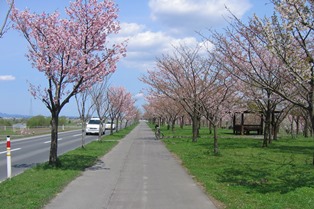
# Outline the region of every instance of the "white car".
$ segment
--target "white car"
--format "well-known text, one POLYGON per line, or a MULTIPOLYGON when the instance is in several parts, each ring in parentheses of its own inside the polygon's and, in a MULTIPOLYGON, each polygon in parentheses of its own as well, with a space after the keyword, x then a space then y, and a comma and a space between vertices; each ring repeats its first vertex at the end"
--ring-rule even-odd
POLYGON ((91 134, 99 134, 99 132, 100 126, 103 130, 102 126, 103 127, 99 118, 91 118, 87 124, 86 127, 86 135, 91 134))
POLYGON ((111 125, 111 121, 108 121, 105 125, 105 130, 112 130, 110 129, 114 130, 115 129, 115 125, 113 122, 111 125))

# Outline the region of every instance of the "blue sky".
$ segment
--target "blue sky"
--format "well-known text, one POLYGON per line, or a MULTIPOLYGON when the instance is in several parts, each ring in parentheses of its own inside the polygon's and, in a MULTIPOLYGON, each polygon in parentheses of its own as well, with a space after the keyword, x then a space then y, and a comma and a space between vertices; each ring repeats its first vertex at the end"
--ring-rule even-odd
MULTIPOLYGON (((191 44, 195 44, 201 39, 195 31, 206 33, 207 28, 212 28, 218 30, 227 26, 224 17, 228 15, 224 5, 225 5, 235 14, 244 20, 249 16, 255 13, 259 16, 271 15, 272 7, 268 0, 154 0, 115 0, 120 9, 119 16, 119 20, 121 24, 121 33, 115 38, 118 40, 129 40, 127 52, 127 57, 119 62, 117 70, 110 79, 111 86, 124 86, 137 100, 137 105, 140 106, 145 102, 142 91, 146 86, 137 79, 144 74, 146 70, 154 67, 155 58, 160 56, 164 53, 170 53, 172 46, 180 43, 191 44)), ((47 82, 43 75, 36 70, 32 68, 25 55, 27 52, 27 43, 17 31, 9 30, 0 41, 0 112, 12 114, 35 115, 50 115, 49 111, 40 100, 32 98, 28 91, 29 83, 46 86, 47 82)), ((33 11, 40 12, 44 11, 49 12, 57 10, 63 13, 64 7, 68 5, 69 1, 63 0, 15 0, 18 8, 21 9, 28 8, 33 11)), ((61 112, 61 115, 72 116, 78 116, 77 109, 74 98, 67 104, 61 112)), ((2 23, 4 11, 6 11, 5 0, 0 0, 0 23, 2 23)))

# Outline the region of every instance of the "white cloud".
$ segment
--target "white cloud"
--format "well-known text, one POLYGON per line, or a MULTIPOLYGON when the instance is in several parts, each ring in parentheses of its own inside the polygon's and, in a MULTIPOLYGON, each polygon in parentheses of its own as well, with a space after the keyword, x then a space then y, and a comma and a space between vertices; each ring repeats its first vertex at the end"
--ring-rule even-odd
POLYGON ((10 81, 15 80, 15 77, 11 75, 0 75, 0 81, 10 81))
MULTIPOLYGON (((127 49, 127 57, 122 59, 119 65, 124 68, 139 70, 144 71, 155 67, 156 58, 161 56, 163 54, 169 54, 173 49, 181 44, 194 47, 196 44, 204 44, 197 39, 202 39, 195 31, 202 33, 205 30, 214 26, 220 26, 225 23, 225 17, 229 15, 229 13, 226 8, 227 7, 237 16, 240 18, 251 6, 248 0, 174 0, 170 1, 166 0, 149 0, 148 2, 151 12, 151 16, 154 21, 162 24, 156 27, 156 24, 146 25, 134 23, 121 22, 121 30, 118 37, 113 40, 118 43, 128 40, 127 49)), ((206 47, 212 48, 211 44, 206 47)))
POLYGON ((136 99, 143 99, 145 97, 144 93, 138 93, 133 97, 136 99))
POLYGON ((176 33, 196 33, 194 32, 225 24, 225 17, 229 16, 229 12, 227 11, 226 7, 234 14, 240 18, 251 6, 248 0, 174 0, 170 1, 166 0, 149 0, 149 6, 151 10, 151 18, 156 21, 158 21, 167 26, 170 31, 176 33))
POLYGON ((125 36, 131 35, 135 33, 139 33, 137 32, 145 30, 145 25, 143 25, 135 23, 128 23, 124 22, 120 24, 121 29, 119 33, 120 35, 125 36))
POLYGON ((160 31, 155 32, 148 30, 144 27, 140 25, 133 23, 122 23, 121 26, 122 31, 128 31, 128 33, 124 32, 120 33, 119 37, 116 41, 121 40, 119 41, 128 39, 127 53, 127 57, 120 62, 125 64, 124 65, 132 68, 144 71, 153 67, 155 63, 155 59, 163 54, 168 54, 174 49, 172 48, 178 46, 181 44, 192 46, 199 44, 195 37, 176 38, 165 33, 160 31))

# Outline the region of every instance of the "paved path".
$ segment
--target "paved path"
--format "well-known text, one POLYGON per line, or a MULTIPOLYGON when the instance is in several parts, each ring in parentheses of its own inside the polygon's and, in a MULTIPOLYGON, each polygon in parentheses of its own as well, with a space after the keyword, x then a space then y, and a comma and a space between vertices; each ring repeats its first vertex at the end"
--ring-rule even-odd
POLYGON ((162 142, 154 140, 154 134, 145 123, 141 122, 132 132, 119 142, 117 146, 106 155, 94 166, 85 171, 82 175, 72 182, 55 198, 44 208, 48 209, 115 209, 216 209, 214 205, 186 172, 164 146, 162 142))

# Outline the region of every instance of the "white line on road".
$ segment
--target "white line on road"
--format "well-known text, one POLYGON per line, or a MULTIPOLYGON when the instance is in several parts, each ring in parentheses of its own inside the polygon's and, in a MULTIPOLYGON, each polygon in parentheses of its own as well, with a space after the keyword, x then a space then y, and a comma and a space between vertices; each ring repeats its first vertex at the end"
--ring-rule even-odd
MULTIPOLYGON (((20 148, 15 148, 17 149, 12 149, 11 152, 12 152, 22 149, 20 148)), ((6 151, 2 152, 0 152, 0 154, 4 154, 8 152, 6 151)))
POLYGON ((74 136, 74 137, 83 135, 81 134, 72 135, 74 136))
MULTIPOLYGON (((52 142, 50 141, 45 141, 47 142, 43 142, 46 144, 52 142)), ((63 138, 59 138, 58 141, 64 140, 63 139, 63 138)))

